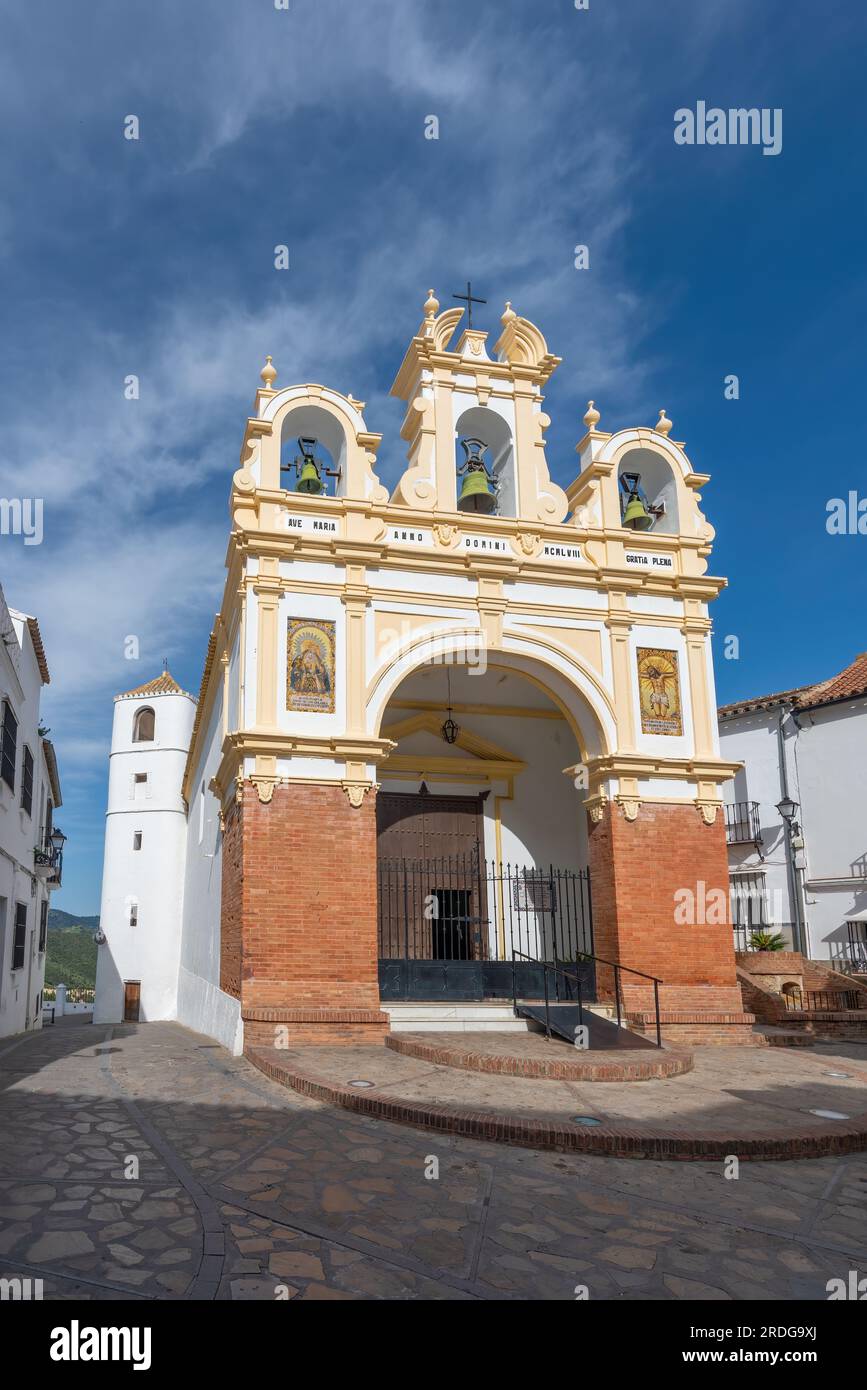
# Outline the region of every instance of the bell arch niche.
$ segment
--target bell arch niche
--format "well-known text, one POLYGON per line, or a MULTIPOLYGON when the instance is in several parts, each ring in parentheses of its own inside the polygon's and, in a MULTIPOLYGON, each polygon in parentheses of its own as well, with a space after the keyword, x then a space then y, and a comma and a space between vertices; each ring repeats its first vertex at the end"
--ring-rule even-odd
POLYGON ((618 465, 617 477, 621 511, 627 494, 622 481, 624 474, 640 474, 639 490, 650 507, 662 505, 664 509, 663 514, 656 518, 648 534, 679 534, 680 528, 677 481, 671 464, 655 450, 645 447, 630 448, 623 456, 618 465))
POLYGON ((286 411, 281 423, 280 443, 281 487, 294 492, 304 469, 304 459, 308 457, 312 459, 321 481, 321 495, 342 497, 347 495, 347 438, 345 429, 339 420, 328 411, 314 404, 300 404, 286 411), (298 468, 293 467, 295 460, 300 460, 298 468), (316 441, 314 446, 306 441, 316 441))
POLYGON ((492 514, 515 518, 518 514, 517 479, 513 433, 507 421, 492 409, 480 406, 467 408, 457 419, 455 428, 456 448, 456 495, 458 500, 467 474, 457 472, 465 463, 465 452, 460 442, 466 440, 480 440, 486 447, 486 451, 482 456, 495 487, 495 503, 492 514))

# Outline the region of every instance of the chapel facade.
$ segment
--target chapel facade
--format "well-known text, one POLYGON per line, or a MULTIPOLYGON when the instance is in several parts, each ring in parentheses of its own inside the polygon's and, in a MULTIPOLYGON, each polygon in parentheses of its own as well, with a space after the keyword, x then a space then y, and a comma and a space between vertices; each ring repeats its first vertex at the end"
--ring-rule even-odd
POLYGON ((646 1024, 657 989, 665 1036, 693 1041, 747 1042, 752 1021, 740 1001, 729 913, 707 912, 706 903, 729 899, 721 788, 738 767, 720 757, 708 608, 726 582, 707 573, 714 533, 699 504, 708 476, 695 470, 663 410, 655 426, 606 431, 590 401, 569 487, 553 483, 546 454, 544 387, 559 363, 538 328, 506 306, 496 343, 430 293, 391 389, 404 404, 405 467, 391 495, 376 474, 381 436, 368 430, 361 401, 320 384, 281 386, 268 358, 231 483, 227 579, 196 702, 167 676, 118 698, 112 756, 124 759, 109 820, 124 823, 107 848, 96 1018, 119 1015, 128 979, 139 985, 140 1018, 175 1017, 235 1049, 271 1041, 278 1026, 290 1045, 381 1040, 405 1009, 474 1000, 479 1012, 511 998, 519 972, 541 961, 596 960, 592 987, 601 1001, 616 987, 636 1025, 646 1024), (163 816, 148 871, 148 808, 135 758, 153 759, 168 779, 152 808, 163 816), (138 707, 155 712, 149 748, 131 740, 138 707), (158 991, 150 987, 157 939, 162 972, 158 991), (142 826, 133 852, 129 797, 142 826))

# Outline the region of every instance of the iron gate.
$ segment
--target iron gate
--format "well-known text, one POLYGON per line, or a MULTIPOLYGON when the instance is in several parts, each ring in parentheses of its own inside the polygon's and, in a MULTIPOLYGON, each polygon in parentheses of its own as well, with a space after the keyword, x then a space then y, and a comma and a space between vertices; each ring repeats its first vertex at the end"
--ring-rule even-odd
MULTIPOLYGON (((378 862, 379 990, 382 1000, 455 1000, 512 999, 516 985, 522 997, 541 997, 545 986, 541 962, 576 964, 584 953, 593 953, 589 870, 503 864, 483 860, 475 853, 426 860, 382 859, 378 862)), ((584 998, 594 997, 592 962, 580 962, 584 998)))

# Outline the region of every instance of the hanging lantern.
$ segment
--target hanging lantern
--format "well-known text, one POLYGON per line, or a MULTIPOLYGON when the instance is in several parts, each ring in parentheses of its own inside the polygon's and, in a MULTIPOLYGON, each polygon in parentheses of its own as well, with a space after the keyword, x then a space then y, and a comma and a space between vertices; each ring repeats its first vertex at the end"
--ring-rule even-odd
POLYGON ((447 671, 448 694, 447 717, 441 727, 441 733, 444 740, 447 744, 453 745, 456 741, 460 732, 459 727, 452 717, 450 682, 450 670, 447 671))
POLYGON ((497 509, 496 484, 489 473, 482 457, 487 447, 482 440, 475 439, 467 439, 459 441, 465 454, 465 462, 458 469, 458 476, 464 475, 457 505, 459 510, 484 514, 491 514, 497 509))
POLYGON ((453 745, 456 741, 460 731, 458 726, 451 716, 451 710, 449 707, 448 716, 441 727, 442 737, 447 744, 453 745))

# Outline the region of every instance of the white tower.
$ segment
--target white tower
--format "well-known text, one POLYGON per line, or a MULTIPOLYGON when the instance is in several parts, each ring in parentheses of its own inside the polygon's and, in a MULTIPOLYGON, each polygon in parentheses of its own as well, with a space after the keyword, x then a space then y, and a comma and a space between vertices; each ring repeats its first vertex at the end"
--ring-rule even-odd
POLYGON ((184 883, 187 816, 181 789, 197 704, 165 670, 159 678, 115 698, 110 764, 100 925, 103 940, 98 953, 94 1022, 110 1022, 136 1018, 146 1021, 176 1017, 184 883))

